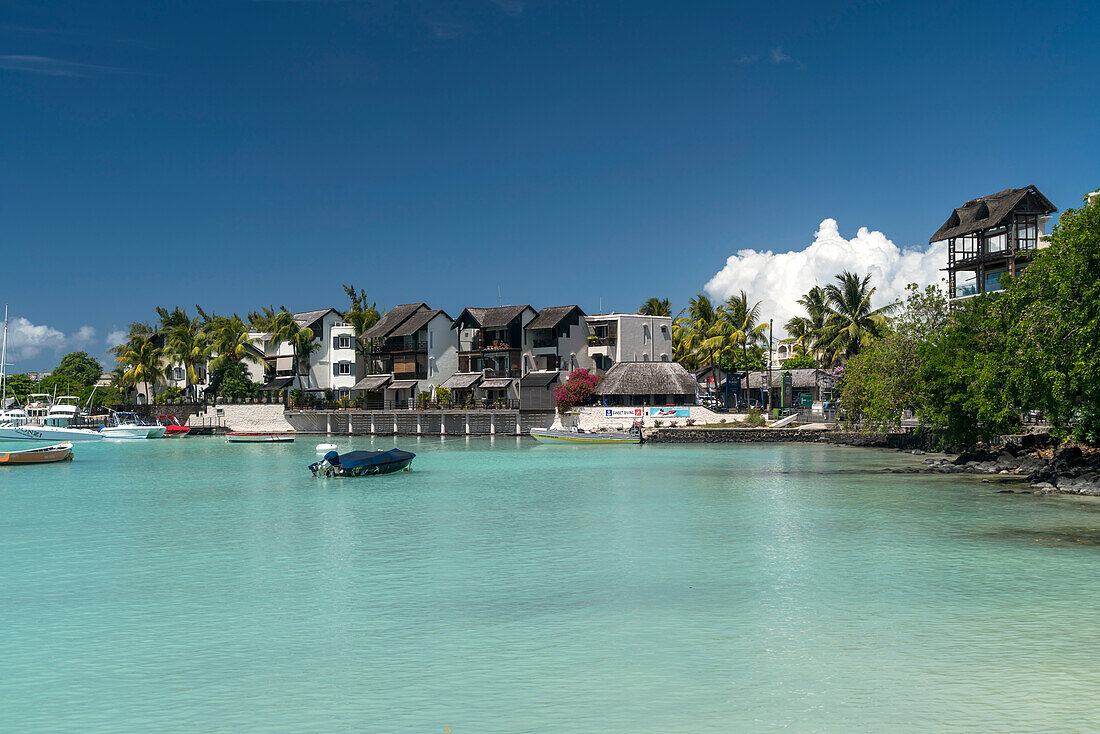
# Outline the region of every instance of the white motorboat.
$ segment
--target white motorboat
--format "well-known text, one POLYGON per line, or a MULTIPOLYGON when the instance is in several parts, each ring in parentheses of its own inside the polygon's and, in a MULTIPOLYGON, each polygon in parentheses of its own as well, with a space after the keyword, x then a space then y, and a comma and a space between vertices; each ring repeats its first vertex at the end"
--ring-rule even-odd
POLYGON ((51 426, 26 423, 19 425, 7 423, 0 425, 0 441, 11 440, 46 442, 58 443, 65 442, 101 441, 104 436, 94 430, 51 426))
POLYGON ((135 412, 117 413, 110 414, 109 424, 102 427, 99 431, 103 438, 126 439, 143 439, 164 438, 166 426, 147 424, 135 412))

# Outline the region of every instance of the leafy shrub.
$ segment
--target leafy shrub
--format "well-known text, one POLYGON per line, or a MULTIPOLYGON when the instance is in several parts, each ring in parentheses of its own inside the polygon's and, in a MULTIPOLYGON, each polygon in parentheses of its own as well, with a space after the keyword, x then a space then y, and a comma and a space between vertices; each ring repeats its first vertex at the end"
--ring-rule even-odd
POLYGON ((816 367, 815 359, 810 355, 806 354, 799 354, 791 357, 784 361, 782 365, 782 370, 799 369, 811 369, 816 367))
POLYGON ((688 426, 693 426, 696 422, 697 421, 693 418, 689 418, 685 421, 688 426))
POLYGON ((558 409, 563 411, 575 407, 593 403, 595 398, 595 390, 602 378, 601 376, 591 374, 586 369, 577 369, 570 373, 568 380, 564 385, 554 390, 554 396, 558 409))
POLYGON ((760 410, 753 408, 748 411, 746 422, 753 427, 763 427, 766 423, 766 419, 760 410))
POLYGON ((172 386, 166 389, 155 397, 155 404, 167 404, 184 397, 184 392, 180 387, 172 386))

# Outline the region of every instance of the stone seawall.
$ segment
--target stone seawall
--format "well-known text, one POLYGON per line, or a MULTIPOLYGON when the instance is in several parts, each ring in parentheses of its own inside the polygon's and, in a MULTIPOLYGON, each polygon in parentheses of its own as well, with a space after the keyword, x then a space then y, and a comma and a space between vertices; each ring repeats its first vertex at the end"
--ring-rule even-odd
POLYGON ((365 411, 353 410, 349 411, 286 411, 285 418, 295 431, 305 433, 358 435, 443 435, 447 436, 480 435, 509 435, 528 434, 531 427, 548 427, 553 421, 554 413, 546 411, 445 411, 433 410, 365 411))
POLYGON ((775 442, 828 443, 840 445, 902 449, 914 449, 931 450, 934 442, 926 432, 868 432, 833 430, 817 430, 753 428, 700 428, 680 427, 676 428, 647 428, 644 432, 645 440, 654 443, 742 443, 775 442))
MULTIPOLYGON (((233 431, 289 431, 294 429, 284 417, 284 409, 281 403, 269 404, 217 405, 217 409, 227 428, 233 431)), ((214 414, 213 409, 208 415, 214 414)))

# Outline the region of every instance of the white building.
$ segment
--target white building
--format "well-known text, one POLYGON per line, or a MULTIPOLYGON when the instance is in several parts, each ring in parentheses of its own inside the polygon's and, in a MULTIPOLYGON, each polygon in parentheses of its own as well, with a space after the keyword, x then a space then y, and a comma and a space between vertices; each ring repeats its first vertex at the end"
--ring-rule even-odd
POLYGON ((672 318, 667 316, 653 316, 638 314, 614 313, 588 316, 586 320, 590 331, 587 347, 588 364, 579 365, 601 373, 606 372, 615 364, 622 362, 670 362, 672 358, 672 318))
POLYGON ((363 396, 367 408, 409 406, 418 393, 440 386, 458 370, 458 336, 452 328, 455 321, 442 309, 431 309, 426 303, 396 305, 363 335, 370 340, 369 352, 362 361, 363 372, 353 389, 363 396))

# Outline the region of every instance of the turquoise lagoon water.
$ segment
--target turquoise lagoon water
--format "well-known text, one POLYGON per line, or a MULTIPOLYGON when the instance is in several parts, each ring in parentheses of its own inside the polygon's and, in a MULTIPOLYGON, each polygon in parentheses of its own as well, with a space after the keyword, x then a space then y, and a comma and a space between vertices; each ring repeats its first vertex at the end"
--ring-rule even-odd
MULTIPOLYGON (((1100 633, 1094 606, 1100 597, 1100 505, 1088 501, 1001 494, 971 478, 881 474, 882 467, 920 459, 896 453, 809 445, 600 447, 544 446, 511 438, 397 440, 419 454, 412 473, 362 480, 316 480, 306 471, 317 437, 289 445, 227 445, 215 438, 81 445, 72 464, 0 470, 0 727, 7 731, 80 731, 649 732, 957 730, 961 731, 1094 730, 1100 726, 1100 633)), ((370 446, 370 439, 336 439, 341 448, 370 446)))

